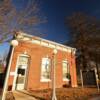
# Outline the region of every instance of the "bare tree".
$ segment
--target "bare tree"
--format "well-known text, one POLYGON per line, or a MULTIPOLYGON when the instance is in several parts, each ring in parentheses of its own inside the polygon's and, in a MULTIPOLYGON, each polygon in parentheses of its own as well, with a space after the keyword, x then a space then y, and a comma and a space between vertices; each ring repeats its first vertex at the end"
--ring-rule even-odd
POLYGON ((22 8, 18 8, 18 4, 17 7, 13 2, 13 0, 2 0, 0 3, 0 42, 2 42, 6 41, 10 39, 12 35, 19 31, 23 31, 31 34, 37 34, 37 35, 41 33, 38 30, 37 32, 36 26, 41 23, 44 23, 46 20, 44 16, 42 16, 42 15, 39 8, 39 3, 35 0, 27 0, 27 2, 25 6, 24 4, 22 8))
POLYGON ((87 62, 88 64, 89 60, 96 59, 98 59, 97 55, 100 55, 100 20, 93 17, 94 16, 89 16, 83 13, 78 12, 80 13, 75 13, 71 16, 69 16, 66 20, 66 24, 68 27, 70 32, 71 40, 72 38, 71 42, 73 45, 74 46, 77 48, 78 52, 78 55, 80 51, 80 55, 79 60, 78 62, 82 64, 85 67, 87 67, 87 62))

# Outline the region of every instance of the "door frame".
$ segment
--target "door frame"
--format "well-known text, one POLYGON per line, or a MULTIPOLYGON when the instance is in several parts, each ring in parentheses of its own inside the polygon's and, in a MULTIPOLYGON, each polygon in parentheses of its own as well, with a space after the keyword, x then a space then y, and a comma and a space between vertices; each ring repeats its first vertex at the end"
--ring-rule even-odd
POLYGON ((17 61, 15 69, 15 73, 13 83, 12 90, 16 90, 16 81, 17 77, 18 73, 17 75, 18 67, 19 57, 22 56, 24 56, 28 58, 28 65, 26 69, 25 68, 26 72, 25 77, 26 77, 24 83, 24 90, 26 88, 27 82, 26 81, 28 80, 28 76, 29 64, 29 60, 30 56, 26 54, 19 54, 16 61, 17 61))

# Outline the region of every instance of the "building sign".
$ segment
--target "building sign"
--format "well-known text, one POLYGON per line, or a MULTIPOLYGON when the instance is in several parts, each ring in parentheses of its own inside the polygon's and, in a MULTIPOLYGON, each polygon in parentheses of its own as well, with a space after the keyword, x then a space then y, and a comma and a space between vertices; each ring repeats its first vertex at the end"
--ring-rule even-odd
POLYGON ((15 74, 15 72, 10 72, 10 76, 14 76, 15 74))

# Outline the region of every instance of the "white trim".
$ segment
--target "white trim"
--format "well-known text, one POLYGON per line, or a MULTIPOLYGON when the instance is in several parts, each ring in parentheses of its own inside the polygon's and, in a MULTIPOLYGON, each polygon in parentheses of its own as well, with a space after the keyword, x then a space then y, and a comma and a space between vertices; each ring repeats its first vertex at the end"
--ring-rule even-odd
POLYGON ((44 46, 48 47, 49 43, 42 41, 41 40, 41 45, 44 46))
POLYGON ((70 79, 66 78, 63 78, 63 81, 68 81, 69 83, 70 79))
POLYGON ((57 49, 62 50, 62 46, 56 46, 57 49))
POLYGON ((64 74, 63 69, 63 63, 66 63, 67 64, 66 69, 67 67, 67 71, 70 75, 70 68, 68 60, 63 60, 62 63, 62 77, 63 81, 68 81, 69 80, 70 82, 70 79, 66 78, 63 77, 63 72, 64 74))
POLYGON ((56 45, 51 43, 49 43, 49 47, 52 48, 56 48, 56 45))
POLYGON ((15 74, 15 72, 10 72, 10 76, 14 76, 15 74))
POLYGON ((28 41, 31 40, 27 37, 24 37, 23 39, 24 41, 28 41))
POLYGON ((73 89, 75 87, 78 87, 78 85, 72 85, 73 89))
POLYGON ((50 82, 52 80, 50 79, 40 79, 40 82, 50 82))
POLYGON ((19 54, 19 56, 23 56, 28 57, 30 56, 26 54, 19 54))
POLYGON ((68 52, 68 49, 64 48, 62 48, 63 51, 68 52))
MULTIPOLYGON (((74 52, 76 51, 76 48, 72 48, 73 47, 65 46, 65 45, 48 40, 38 37, 27 34, 23 32, 18 32, 19 33, 17 37, 19 40, 26 41, 26 40, 24 40, 24 38, 29 38, 29 41, 26 42, 31 42, 31 43, 34 43, 39 45, 42 45, 47 47, 51 47, 54 48, 57 47, 56 49, 58 49, 66 52, 70 52, 73 51, 74 52), (52 44, 52 46, 50 45, 50 46, 46 45, 47 42, 48 44, 52 44), (43 41, 43 44, 40 43, 43 41), (20 38, 20 37, 22 37, 20 38), (23 37, 23 38, 22 38, 23 37), (44 44, 45 44, 45 45, 44 44), (61 48, 60 48, 61 47, 61 48)), ((27 39, 28 40, 28 39, 27 39)))
MULTIPOLYGON (((50 65, 48 66, 51 67, 51 65, 50 61, 51 63, 51 59, 47 57, 43 57, 41 60, 41 72, 40 76, 41 74, 40 79, 41 82, 46 82, 50 81, 50 78, 44 78, 42 77, 43 71, 43 65, 45 65, 43 61, 45 60, 49 60, 49 63, 50 65)), ((52 68, 48 68, 50 69, 52 68)), ((50 75, 50 72, 49 73, 50 75)))
POLYGON ((31 43, 41 44, 40 43, 40 41, 38 40, 32 39, 31 43))
POLYGON ((17 60, 17 61, 15 69, 14 81, 13 82, 12 90, 15 90, 16 84, 17 72, 18 67, 17 69, 19 57, 18 55, 17 60))
POLYGON ((63 60, 62 63, 68 63, 68 60, 63 60))

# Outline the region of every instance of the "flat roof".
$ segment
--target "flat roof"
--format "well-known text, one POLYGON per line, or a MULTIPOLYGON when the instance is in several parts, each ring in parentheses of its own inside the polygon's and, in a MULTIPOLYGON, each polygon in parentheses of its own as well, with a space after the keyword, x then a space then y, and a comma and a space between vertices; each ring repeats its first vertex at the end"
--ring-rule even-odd
POLYGON ((73 48, 69 46, 66 46, 62 44, 48 40, 42 38, 32 35, 22 32, 16 32, 18 33, 16 37, 17 37, 17 39, 30 42, 32 43, 39 44, 44 46, 58 49, 58 48, 61 49, 61 47, 64 51, 71 50, 70 52, 73 52, 71 51, 75 52, 76 50, 76 48, 73 48), (48 46, 48 44, 49 44, 49 45, 48 46))

